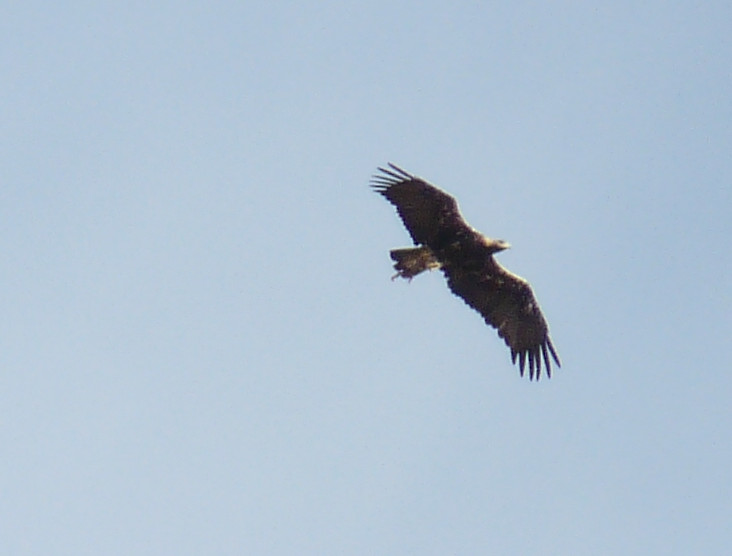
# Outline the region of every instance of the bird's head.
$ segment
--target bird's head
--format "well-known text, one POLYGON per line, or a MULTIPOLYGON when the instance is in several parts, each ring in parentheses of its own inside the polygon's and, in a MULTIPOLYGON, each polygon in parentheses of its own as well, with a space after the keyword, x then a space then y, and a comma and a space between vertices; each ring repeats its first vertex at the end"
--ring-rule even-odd
POLYGON ((484 241, 489 250, 491 254, 497 253, 504 250, 508 249, 512 246, 507 242, 500 239, 495 239, 484 237, 484 241))

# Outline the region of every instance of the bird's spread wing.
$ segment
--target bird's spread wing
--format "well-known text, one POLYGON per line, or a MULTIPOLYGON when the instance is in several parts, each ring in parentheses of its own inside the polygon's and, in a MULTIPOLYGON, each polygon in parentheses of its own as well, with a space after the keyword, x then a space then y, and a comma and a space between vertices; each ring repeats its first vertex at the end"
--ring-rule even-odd
POLYGON ((489 268, 482 271, 466 271, 463 267, 452 265, 445 265, 443 269, 452 292, 463 299, 467 304, 482 315, 487 324, 497 329, 499 335, 510 348, 513 362, 519 361, 520 372, 522 376, 528 359, 529 377, 539 379, 543 360, 547 377, 551 376, 550 353, 557 366, 562 366, 548 334, 548 327, 529 285, 525 280, 507 271, 492 259, 489 268))
POLYGON ((388 168, 379 168, 380 174, 375 175, 371 181, 372 187, 396 207, 397 211, 415 244, 432 245, 438 235, 445 232, 445 227, 466 226, 459 213, 456 200, 451 196, 423 180, 406 172, 393 164, 389 163, 388 168))

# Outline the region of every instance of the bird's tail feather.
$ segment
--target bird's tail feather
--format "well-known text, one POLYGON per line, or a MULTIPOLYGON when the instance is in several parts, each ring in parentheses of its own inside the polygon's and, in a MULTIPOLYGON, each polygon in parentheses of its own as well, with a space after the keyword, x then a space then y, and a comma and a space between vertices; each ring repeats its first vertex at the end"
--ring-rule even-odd
POLYGON ((410 280, 415 276, 426 270, 431 270, 442 266, 431 250, 425 246, 418 247, 404 248, 394 249, 390 251, 391 260, 395 261, 394 267, 398 273, 391 278, 394 279, 400 277, 410 280))

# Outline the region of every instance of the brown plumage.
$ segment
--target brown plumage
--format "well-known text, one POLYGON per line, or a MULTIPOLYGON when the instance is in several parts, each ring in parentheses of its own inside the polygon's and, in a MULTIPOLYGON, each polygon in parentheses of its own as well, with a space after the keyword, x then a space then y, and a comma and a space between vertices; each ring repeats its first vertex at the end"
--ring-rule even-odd
POLYGON ((416 247, 395 249, 390 252, 398 276, 409 279, 426 270, 438 267, 444 272, 450 290, 483 316, 485 322, 496 329, 511 351, 512 361, 518 361, 521 376, 528 360, 529 378, 539 379, 543 362, 547 377, 551 376, 550 354, 557 366, 561 366, 559 358, 548 334, 548 327, 528 282, 506 270, 492 256, 510 246, 505 241, 488 238, 470 227, 461 216, 455 198, 423 180, 390 163, 388 168, 379 168, 380 174, 375 175, 371 182, 373 188, 395 206, 416 247))

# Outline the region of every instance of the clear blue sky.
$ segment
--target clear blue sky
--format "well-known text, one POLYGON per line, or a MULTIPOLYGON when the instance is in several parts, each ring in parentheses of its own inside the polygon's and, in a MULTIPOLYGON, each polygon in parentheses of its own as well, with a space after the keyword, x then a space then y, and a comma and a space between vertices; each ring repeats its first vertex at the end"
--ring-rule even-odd
POLYGON ((6 2, 0 10, 0 138, 0 247, 3 263, 0 321, 0 553, 9 555, 388 554, 732 554, 732 357, 732 254, 732 9, 728 2, 499 3, 391 2, 188 2, 30 2, 6 2), (564 365, 549 382, 521 379, 497 334, 449 292, 438 272, 394 283, 387 250, 409 241, 392 208, 366 186, 372 172, 390 160, 454 193, 471 225, 514 246, 498 258, 508 269, 532 281, 564 365))

